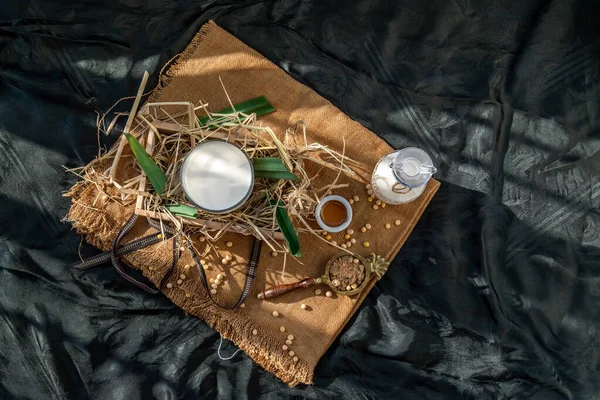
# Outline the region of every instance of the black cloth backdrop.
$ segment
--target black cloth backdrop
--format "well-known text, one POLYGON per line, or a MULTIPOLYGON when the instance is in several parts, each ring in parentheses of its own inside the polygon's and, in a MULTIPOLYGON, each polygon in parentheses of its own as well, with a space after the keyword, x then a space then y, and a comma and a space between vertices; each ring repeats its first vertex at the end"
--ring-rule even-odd
MULTIPOLYGON (((600 5, 596 0, 461 0, 233 1, 151 0, 77 1, 3 0, 0 15, 0 398, 13 399, 337 398, 476 399, 600 399, 600 207, 599 171, 600 161, 600 5), (144 70, 151 72, 150 88, 156 84, 161 66, 184 48, 203 23, 210 18, 396 147, 416 145, 430 152, 439 168, 442 187, 388 272, 316 368, 314 386, 290 388, 254 364, 244 353, 224 362, 216 354, 220 336, 200 320, 187 316, 164 297, 146 294, 122 280, 109 265, 83 273, 68 267, 80 257, 94 254, 62 219, 70 204, 62 195, 77 179, 62 168, 86 165, 97 153, 96 112, 103 113, 119 98, 134 95, 144 70)), ((101 136, 102 147, 113 144, 123 125, 109 136, 101 136)), ((115 110, 127 111, 132 102, 122 102, 115 110)), ((226 342, 224 356, 236 349, 226 342)))

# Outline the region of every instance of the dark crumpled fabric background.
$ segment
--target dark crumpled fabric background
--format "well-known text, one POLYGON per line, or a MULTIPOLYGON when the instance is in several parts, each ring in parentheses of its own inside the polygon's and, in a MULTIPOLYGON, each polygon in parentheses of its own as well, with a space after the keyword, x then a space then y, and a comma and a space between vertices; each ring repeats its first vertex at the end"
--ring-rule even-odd
MULTIPOLYGON (((600 4, 594 0, 464 0, 232 1, 150 0, 78 1, 4 0, 0 12, 0 399, 298 398, 517 399, 600 399, 600 182, 600 4), (62 168, 86 165, 97 153, 96 112, 104 113, 117 99, 135 94, 144 69, 151 72, 150 87, 156 84, 160 67, 183 48, 207 19, 215 21, 396 147, 416 144, 430 152, 439 167, 442 187, 388 272, 317 367, 313 386, 290 388, 254 364, 243 352, 227 362, 217 358, 218 334, 198 319, 189 317, 163 297, 145 294, 121 279, 109 265, 82 273, 68 267, 80 256, 94 254, 62 219, 70 204, 61 194, 77 180, 62 168)), ((119 130, 101 138, 103 147, 115 142, 119 130)), ((124 102, 116 110, 127 111, 132 103, 124 102)), ((227 343, 224 356, 236 349, 227 343)))

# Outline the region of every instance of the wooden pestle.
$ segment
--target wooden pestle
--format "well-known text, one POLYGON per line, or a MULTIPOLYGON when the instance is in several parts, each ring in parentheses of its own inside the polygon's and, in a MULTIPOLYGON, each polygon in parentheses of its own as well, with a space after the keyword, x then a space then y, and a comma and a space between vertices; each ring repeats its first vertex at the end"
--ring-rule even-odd
POLYGON ((285 284, 276 286, 266 289, 258 294, 258 299, 268 299, 277 297, 290 292, 297 289, 302 288, 306 288, 314 285, 321 282, 316 278, 307 278, 303 280, 295 283, 289 284, 285 284))

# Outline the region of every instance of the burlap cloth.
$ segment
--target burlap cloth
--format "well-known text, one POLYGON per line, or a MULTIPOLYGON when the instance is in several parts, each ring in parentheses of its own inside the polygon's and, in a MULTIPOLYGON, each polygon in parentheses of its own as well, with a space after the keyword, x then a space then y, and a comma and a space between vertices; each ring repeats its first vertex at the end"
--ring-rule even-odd
MULTIPOLYGON (((349 183, 349 187, 334 192, 348 198, 357 194, 361 199, 353 205, 354 217, 351 227, 356 231, 354 238, 359 242, 350 249, 364 256, 372 252, 380 254, 391 260, 400 249, 438 188, 440 183, 431 179, 422 196, 412 203, 374 210, 368 201, 364 186, 378 160, 393 149, 374 134, 347 116, 312 90, 296 81, 275 65, 212 22, 206 23, 169 71, 163 85, 155 89, 149 101, 207 101, 214 111, 229 106, 218 78, 222 79, 233 103, 264 94, 277 111, 259 119, 280 135, 299 120, 307 122, 309 141, 319 142, 341 151, 345 143, 345 154, 361 163, 356 181, 343 175, 339 183, 349 183), (360 228, 368 222, 373 226, 371 230, 361 234, 360 228), (362 246, 367 240, 370 244, 369 249, 362 246), (383 227, 387 223, 391 224, 390 230, 383 227)), ((191 256, 184 251, 170 289, 165 288, 163 293, 186 312, 201 318, 242 349, 259 364, 289 384, 311 383, 316 364, 357 309, 374 284, 374 279, 361 294, 351 298, 334 295, 330 298, 325 296, 326 286, 301 289, 271 301, 259 301, 255 295, 264 287, 322 275, 327 259, 340 252, 310 234, 300 234, 302 257, 297 261, 288 256, 284 267, 283 256, 273 257, 267 247, 263 249, 254 286, 243 308, 230 311, 219 308, 208 300, 200 283, 197 269, 183 269, 192 263, 191 256), (293 342, 284 352, 283 347, 289 334, 294 336, 293 342), (187 274, 181 286, 175 282, 181 273, 187 274), (323 290, 319 296, 314 293, 317 288, 323 290), (299 358, 295 363, 290 351, 299 358), (306 310, 301 309, 302 302, 308 306, 306 310), (271 314, 278 310, 278 318, 271 314)), ((110 200, 98 206, 98 191, 102 189, 110 194, 114 190, 110 187, 99 188, 84 181, 74 186, 70 192, 73 202, 68 218, 88 242, 104 250, 108 249, 121 226, 133 212, 133 207, 123 207, 110 200)), ((206 257, 214 265, 206 272, 209 278, 223 272, 227 277, 217 296, 222 302, 231 302, 239 296, 244 279, 251 238, 229 233, 217 244, 223 257, 231 252, 234 262, 223 267, 216 256, 206 257), (235 245, 229 249, 223 244, 231 240, 235 245)), ((169 267, 172 253, 170 240, 126 256, 125 260, 157 285, 169 267)), ((153 232, 143 221, 123 242, 153 232)), ((316 185, 328 183, 336 176, 326 168, 316 180, 316 185)), ((333 234, 333 239, 340 243, 344 242, 343 234, 333 234)), ((201 252, 207 245, 196 240, 195 245, 201 252)))

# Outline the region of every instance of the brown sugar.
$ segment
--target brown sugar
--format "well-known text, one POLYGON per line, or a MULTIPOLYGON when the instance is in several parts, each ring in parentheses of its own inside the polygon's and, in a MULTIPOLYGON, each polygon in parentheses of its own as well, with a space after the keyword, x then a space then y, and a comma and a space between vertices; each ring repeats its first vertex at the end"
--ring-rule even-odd
POLYGON ((353 285, 360 286, 363 282, 365 278, 365 268, 362 262, 354 263, 354 257, 350 256, 342 256, 333 261, 329 270, 329 278, 333 286, 337 289, 343 291, 348 290, 348 286, 351 290, 353 285))

